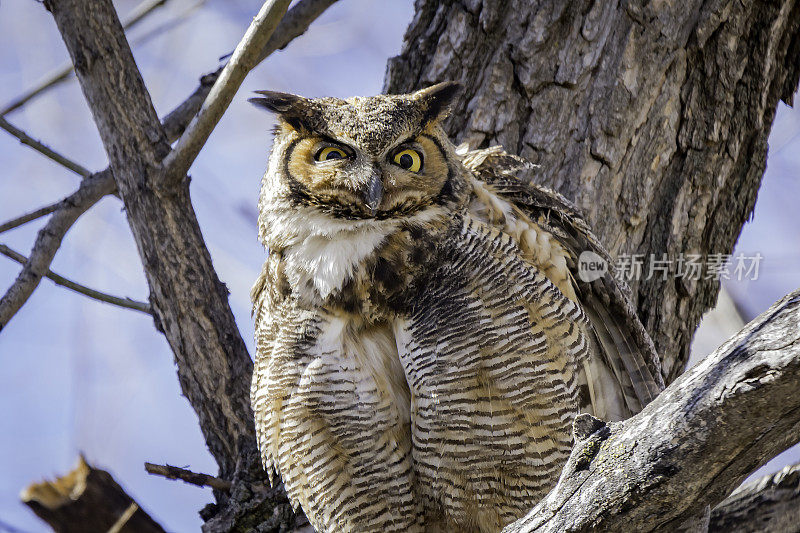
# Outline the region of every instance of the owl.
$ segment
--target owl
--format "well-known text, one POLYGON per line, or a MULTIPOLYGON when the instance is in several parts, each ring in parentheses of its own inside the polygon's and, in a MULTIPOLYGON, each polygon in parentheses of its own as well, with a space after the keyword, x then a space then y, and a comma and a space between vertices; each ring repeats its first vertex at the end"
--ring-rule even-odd
POLYGON ((269 253, 252 293, 257 349, 251 394, 260 451, 271 480, 278 474, 293 504, 301 506, 317 531, 495 532, 527 511, 553 487, 572 447, 572 420, 583 411, 611 421, 625 418, 637 412, 663 389, 657 354, 628 300, 627 289, 608 272, 584 282, 579 274, 579 257, 588 251, 610 264, 610 258, 575 208, 559 194, 517 179, 528 163, 498 147, 472 151, 452 145, 441 125, 459 88, 455 83, 443 83, 411 94, 314 99, 263 90, 252 102, 277 114, 274 142, 259 201, 259 237, 269 253))

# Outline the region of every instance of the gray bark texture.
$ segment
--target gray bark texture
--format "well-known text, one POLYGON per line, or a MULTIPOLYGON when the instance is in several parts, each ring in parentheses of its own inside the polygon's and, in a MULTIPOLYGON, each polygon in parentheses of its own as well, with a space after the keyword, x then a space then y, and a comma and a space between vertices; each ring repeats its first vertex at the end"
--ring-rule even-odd
POLYGON ((788 466, 774 474, 742 485, 715 508, 711 514, 709 528, 710 533, 746 533, 767 532, 782 533, 800 529, 800 465, 788 466))
MULTIPOLYGON (((744 222, 750 217, 765 167, 767 140, 779 98, 790 103, 800 75, 800 3, 790 0, 763 2, 730 0, 632 1, 417 0, 415 17, 406 35, 402 54, 389 62, 385 88, 390 93, 406 92, 445 80, 461 81, 464 90, 446 126, 452 137, 476 147, 498 144, 540 165, 532 179, 559 191, 577 204, 612 255, 623 254, 676 258, 683 254, 730 254, 744 222)), ((715 303, 719 285, 716 279, 687 280, 656 275, 652 279, 631 284, 638 313, 662 357, 665 382, 670 383, 686 366, 691 338, 702 315, 715 303)))
MULTIPOLYGON (((499 143, 541 165, 533 178, 560 191, 579 205, 612 254, 728 254, 752 209, 765 164, 766 142, 779 98, 789 102, 800 75, 800 3, 794 0, 755 3, 730 0, 644 2, 420 0, 401 55, 390 61, 385 85, 389 92, 403 92, 448 79, 462 82, 465 90, 447 125, 452 136, 476 147, 499 143)), ((204 509, 205 531, 285 531, 304 522, 292 514, 281 488, 266 487, 255 445, 248 391, 252 364, 228 306, 227 290, 214 271, 190 202, 189 180, 165 181, 162 163, 187 122, 167 132, 158 120, 110 0, 46 0, 70 53, 82 89, 96 121, 145 270, 156 327, 164 333, 174 353, 182 390, 196 412, 210 451, 220 466, 219 477, 232 483, 229 491, 214 491, 219 502, 204 509)), ((536 527, 555 531, 649 524, 644 530, 667 527, 724 498, 746 473, 798 439, 800 406, 789 392, 798 386, 797 340, 789 326, 798 328, 796 294, 786 298, 718 352, 715 359, 677 381, 639 416, 611 427, 584 419, 577 446, 561 482, 544 502, 561 501, 545 524, 535 515, 536 527), (571 523, 562 511, 575 510, 571 523)), ((663 375, 671 382, 685 366, 690 339, 701 316, 716 300, 718 281, 653 277, 632 286, 637 309, 663 358, 663 375)), ((194 114, 214 80, 209 78, 177 113, 194 114)))
POLYGON ((706 507, 720 502, 755 468, 800 440, 800 326, 800 293, 799 289, 775 304, 712 354, 682 375, 639 414, 621 423, 607 424, 588 415, 579 415, 575 425, 575 446, 556 487, 524 518, 506 528, 503 533, 534 533, 573 531, 604 531, 675 532, 686 519, 704 513, 706 507))

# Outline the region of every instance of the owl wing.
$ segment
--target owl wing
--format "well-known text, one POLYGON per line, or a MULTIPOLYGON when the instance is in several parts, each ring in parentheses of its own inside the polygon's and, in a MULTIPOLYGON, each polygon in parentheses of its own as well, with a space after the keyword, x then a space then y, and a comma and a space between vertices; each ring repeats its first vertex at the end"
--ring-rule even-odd
POLYGON ((412 395, 411 418, 417 479, 427 505, 437 504, 465 530, 495 531, 533 505, 555 482, 572 446, 571 423, 577 413, 579 364, 587 357, 589 346, 585 333, 588 322, 579 305, 564 296, 542 272, 523 261, 511 236, 468 215, 455 215, 445 235, 436 238, 435 253, 424 276, 420 276, 409 309, 401 313, 395 323, 395 336, 412 395))
MULTIPOLYGON (((659 357, 648 334, 639 319, 631 303, 629 287, 613 275, 613 261, 608 253, 593 234, 576 207, 557 192, 532 184, 527 184, 516 177, 519 171, 530 167, 530 163, 521 158, 505 153, 499 146, 487 149, 469 152, 464 161, 465 165, 498 195, 512 203, 557 243, 564 252, 565 265, 568 272, 565 283, 574 287, 575 294, 591 324, 592 341, 600 358, 595 358, 586 364, 587 381, 593 401, 594 413, 602 418, 619 419, 635 414, 664 388, 659 357), (584 281, 578 273, 578 257, 586 251, 595 253, 604 260, 609 267, 605 274, 593 281, 584 281), (614 390, 621 390, 625 406, 615 405, 614 390)), ((551 279, 557 279, 558 273, 547 273, 551 279)), ((549 265, 536 266, 546 271, 549 265)))
MULTIPOLYGON (((357 340, 347 341, 347 324, 322 310, 304 308, 281 283, 280 261, 274 253, 267 262, 252 292, 256 329, 256 356, 251 393, 259 446, 264 464, 272 481, 273 471, 279 473, 294 506, 301 505, 316 531, 419 531, 422 518, 421 504, 413 498, 411 448, 409 422, 373 375, 360 366, 352 351, 357 340)), ((387 331, 394 357, 398 357, 391 331, 387 331)), ((370 347, 374 349, 379 344, 374 338, 370 347)))

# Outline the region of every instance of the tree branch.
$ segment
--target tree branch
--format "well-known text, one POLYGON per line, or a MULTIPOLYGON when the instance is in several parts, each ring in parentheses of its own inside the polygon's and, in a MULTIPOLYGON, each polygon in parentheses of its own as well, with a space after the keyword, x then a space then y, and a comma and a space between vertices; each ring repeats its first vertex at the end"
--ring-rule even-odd
POLYGON ((174 183, 184 178, 191 165, 224 113, 247 74, 258 64, 260 55, 290 4, 290 0, 268 0, 263 5, 216 81, 201 109, 189 125, 172 152, 163 160, 167 181, 174 183))
MULTIPOLYGON (((0 117, 1 117, 23 106, 29 101, 49 89, 68 79, 73 71, 73 66, 70 61, 47 75, 41 82, 31 89, 13 100, 6 107, 0 111, 0 117)), ((168 0, 145 0, 129 13, 124 26, 127 31, 135 26, 158 8, 164 6, 168 0)))
MULTIPOLYGON (((37 271, 46 272, 61 244, 63 237, 79 215, 73 217, 74 213, 70 198, 8 222, 0 226, 0 233, 45 215, 47 210, 54 208, 58 222, 50 222, 59 226, 58 232, 62 237, 56 238, 48 232, 40 234, 29 257, 33 264, 38 265, 37 271)), ((312 22, 328 7, 337 0, 301 0, 289 11, 261 53, 261 56, 266 57, 276 50, 284 48, 295 38, 304 33, 312 22)), ((197 89, 183 102, 164 118, 163 127, 169 142, 173 142, 177 139, 200 108, 221 70, 216 72, 203 76, 197 89)), ((0 331, 3 328, 30 296, 42 278, 31 272, 23 276, 24 270, 7 292, 6 298, 13 294, 13 306, 10 302, 5 313, 0 300, 0 331)), ((92 175, 91 179, 103 182, 91 186, 106 189, 108 194, 117 194, 110 167, 103 171, 92 175)), ((104 196, 93 196, 82 199, 87 203, 82 205, 83 213, 91 207, 104 196)))
POLYGON ((42 217, 47 215, 55 211, 62 205, 63 201, 60 201, 41 208, 29 213, 25 214, 0 225, 0 233, 2 233, 10 230, 42 217))
MULTIPOLYGON (((148 314, 152 314, 149 304, 128 298, 121 298, 98 291, 72 281, 64 277, 49 270, 43 275, 59 285, 96 300, 121 307, 136 310, 148 314)), ((28 258, 3 244, 0 244, 0 253, 10 258, 24 266, 29 262, 28 258)))
POLYGON ((66 198, 44 227, 39 231, 32 251, 22 270, 12 285, 0 300, 0 332, 27 300, 38 285, 44 275, 49 271, 49 267, 67 231, 81 215, 103 197, 114 191, 114 181, 108 170, 84 179, 76 192, 66 198))
POLYGON ((163 528, 148 515, 124 490, 108 472, 94 468, 87 464, 84 458, 80 456, 78 464, 71 472, 54 480, 31 484, 21 493, 21 500, 58 533, 108 533, 115 529, 129 533, 164 533, 163 528))
POLYGON ((46 157, 79 175, 85 178, 91 175, 91 172, 84 167, 61 154, 53 150, 39 141, 31 137, 22 130, 12 125, 4 118, 0 115, 0 127, 18 139, 20 143, 29 146, 46 157))
POLYGON ((232 485, 231 482, 216 477, 201 473, 196 473, 187 469, 182 468, 169 465, 161 465, 145 462, 145 469, 148 473, 165 477, 169 479, 175 480, 179 479, 187 483, 202 487, 207 486, 223 491, 229 491, 232 485))
POLYGON ((759 531, 790 531, 796 529, 800 519, 800 465, 791 465, 774 474, 746 483, 738 488, 712 511, 709 527, 709 533, 741 533, 759 531))
POLYGON ((798 290, 779 301, 716 351, 676 380, 638 415, 621 423, 608 425, 587 415, 581 415, 576 422, 575 446, 556 487, 524 518, 507 527, 503 532, 618 531, 673 531, 683 520, 696 514, 706 506, 717 504, 751 472, 777 454, 800 440, 800 322, 800 294, 798 290))

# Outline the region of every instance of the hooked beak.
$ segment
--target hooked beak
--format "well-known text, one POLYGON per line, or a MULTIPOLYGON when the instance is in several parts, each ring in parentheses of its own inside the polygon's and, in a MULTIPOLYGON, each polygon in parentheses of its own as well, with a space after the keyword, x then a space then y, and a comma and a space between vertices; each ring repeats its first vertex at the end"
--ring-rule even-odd
POLYGON ((373 174, 364 193, 364 200, 372 215, 375 215, 382 199, 383 193, 383 186, 380 172, 376 169, 373 174))

